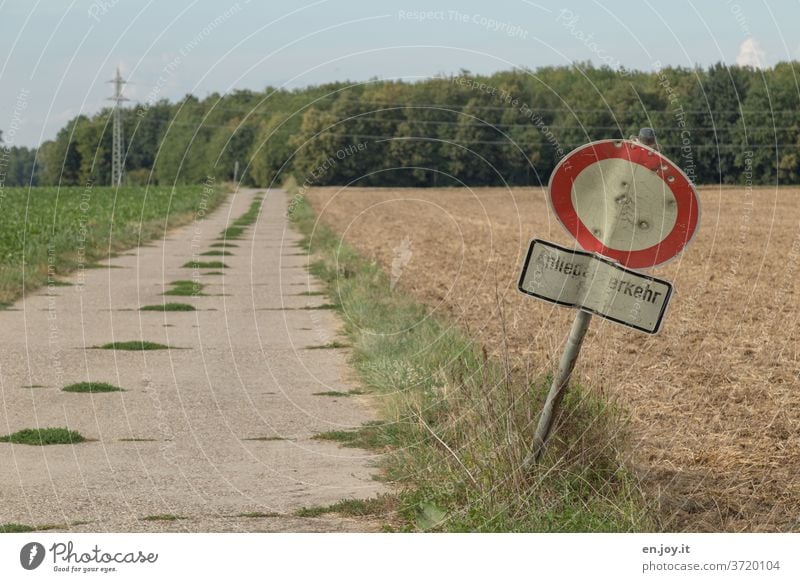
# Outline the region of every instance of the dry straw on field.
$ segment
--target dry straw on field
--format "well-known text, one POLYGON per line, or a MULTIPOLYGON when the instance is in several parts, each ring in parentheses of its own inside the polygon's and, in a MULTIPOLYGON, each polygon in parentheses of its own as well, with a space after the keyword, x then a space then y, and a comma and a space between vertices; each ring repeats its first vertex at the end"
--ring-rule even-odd
MULTIPOLYGON (((800 528, 800 437, 800 392, 798 388, 797 299, 800 295, 800 189, 758 189, 710 188, 701 189, 702 223, 696 241, 681 257, 653 273, 674 282, 676 291, 661 334, 652 338, 594 318, 576 373, 578 382, 613 402, 620 402, 630 418, 625 456, 654 504, 666 529, 704 531, 793 531, 800 528)), ((463 329, 495 355, 502 356, 506 342, 513 367, 541 374, 550 372, 574 313, 518 294, 516 280, 528 240, 534 236, 563 244, 572 244, 548 210, 543 189, 429 189, 423 190, 318 188, 306 195, 316 211, 358 250, 377 261, 402 288, 463 329), (397 274, 395 249, 403 243, 414 251, 397 274)))

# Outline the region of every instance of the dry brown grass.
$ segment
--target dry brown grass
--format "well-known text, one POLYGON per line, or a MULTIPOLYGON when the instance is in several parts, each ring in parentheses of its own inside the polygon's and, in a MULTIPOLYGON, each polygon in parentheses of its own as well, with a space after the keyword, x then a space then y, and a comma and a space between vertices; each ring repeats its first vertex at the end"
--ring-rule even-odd
MULTIPOLYGON (((702 188, 701 229, 693 245, 679 258, 653 273, 674 282, 676 291, 661 334, 652 338, 594 318, 576 373, 579 382, 624 405, 630 414, 628 461, 659 508, 666 529, 704 531, 788 531, 800 529, 800 408, 796 298, 800 296, 800 189, 781 188, 740 189, 702 188)), ((497 294, 506 318, 505 331, 514 366, 544 373, 549 372, 573 317, 572 311, 522 296, 516 290, 516 280, 528 241, 533 236, 569 245, 571 241, 547 210, 544 189, 414 190, 318 188, 307 197, 323 221, 337 229, 357 249, 397 276, 397 284, 468 332, 496 354, 503 354, 504 333, 498 310, 497 294)))

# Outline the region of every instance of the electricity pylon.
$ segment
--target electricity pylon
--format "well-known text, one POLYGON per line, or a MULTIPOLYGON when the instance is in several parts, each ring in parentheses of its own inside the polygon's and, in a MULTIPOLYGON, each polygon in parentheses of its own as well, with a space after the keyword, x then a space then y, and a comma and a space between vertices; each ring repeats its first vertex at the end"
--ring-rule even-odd
POLYGON ((112 166, 111 187, 119 187, 122 183, 124 171, 124 156, 123 131, 120 111, 122 102, 129 100, 122 95, 122 86, 127 83, 122 77, 118 66, 115 78, 107 82, 114 83, 115 89, 114 96, 107 99, 114 101, 113 118, 112 166))

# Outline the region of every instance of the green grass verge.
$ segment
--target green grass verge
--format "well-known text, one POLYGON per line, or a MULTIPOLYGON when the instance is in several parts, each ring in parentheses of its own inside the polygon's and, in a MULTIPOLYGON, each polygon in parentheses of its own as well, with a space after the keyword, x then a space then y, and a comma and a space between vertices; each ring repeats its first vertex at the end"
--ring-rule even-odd
POLYGON ((202 292, 205 286, 205 285, 195 281, 189 280, 179 280, 169 283, 173 287, 162 294, 166 296, 201 296, 206 295, 202 292))
POLYGON ((77 432, 64 428, 43 428, 41 429, 24 429, 5 436, 0 436, 0 442, 7 442, 17 444, 34 445, 38 446, 64 444, 77 444, 85 441, 85 438, 77 432))
POLYGON ((166 303, 162 304, 159 304, 144 306, 140 308, 140 311, 156 311, 160 312, 169 311, 196 311, 196 309, 193 305, 182 303, 166 303))
POLYGON ((107 383, 99 382, 82 382, 69 385, 62 388, 62 391, 74 393, 103 393, 124 391, 121 388, 107 383))
POLYGON ((145 351, 171 349, 170 346, 153 342, 145 341, 125 341, 123 342, 116 342, 108 343, 98 347, 97 349, 114 350, 145 351))
POLYGON ((233 253, 227 251, 223 251, 213 250, 212 251, 208 251, 200 254, 200 256, 233 256, 233 253))
POLYGON ((217 242, 212 244, 211 243, 210 247, 215 248, 237 248, 238 246, 239 245, 233 243, 227 242, 217 242))
POLYGON ((401 530, 586 532, 653 531, 658 526, 638 484, 621 460, 625 439, 625 415, 579 385, 570 386, 545 458, 531 471, 522 470, 523 460, 529 452, 533 429, 549 385, 548 378, 528 376, 525 369, 515 369, 502 358, 494 359, 455 326, 430 314, 427 308, 390 286, 389 277, 375 264, 361 257, 328 228, 320 227, 312 210, 302 198, 294 197, 288 215, 306 237, 305 245, 316 259, 309 270, 327 285, 329 296, 336 297, 353 351, 352 362, 365 388, 374 396, 384 420, 353 431, 336 431, 320 434, 315 438, 382 452, 384 476, 399 487, 397 506, 401 530))

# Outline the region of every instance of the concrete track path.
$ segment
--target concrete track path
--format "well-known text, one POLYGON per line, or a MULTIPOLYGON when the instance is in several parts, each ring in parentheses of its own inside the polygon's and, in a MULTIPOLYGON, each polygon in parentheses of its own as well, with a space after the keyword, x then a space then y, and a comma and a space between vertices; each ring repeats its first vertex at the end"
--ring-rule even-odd
POLYGON ((102 263, 108 268, 87 269, 67 279, 75 286, 51 287, 29 295, 0 315, 3 342, 0 357, 0 435, 35 427, 69 427, 90 440, 76 445, 32 446, 0 442, 0 523, 57 524, 60 531, 362 531, 377 528, 374 522, 334 517, 298 518, 293 513, 301 507, 325 505, 347 498, 368 498, 382 492, 371 453, 311 438, 320 432, 353 428, 374 418, 363 397, 330 397, 319 392, 346 392, 356 387, 346 363, 346 349, 313 349, 335 340, 340 323, 334 311, 308 308, 325 303, 325 298, 302 294, 319 288, 304 267, 307 260, 286 218, 288 195, 276 190, 265 193, 260 217, 229 250, 233 256, 198 256, 209 250, 224 228, 247 210, 258 191, 241 189, 207 218, 169 232, 167 237, 102 263), (173 346, 170 350, 134 351, 92 349, 107 342, 144 340, 173 346), (95 394, 62 392, 62 386, 83 381, 106 382, 124 388, 123 392, 95 394), (203 296, 163 297, 171 281, 195 279, 205 285, 203 296), (141 306, 159 304, 165 300, 195 305, 197 312, 138 311, 141 306), (181 266, 191 260, 222 260, 230 268, 193 270, 181 266), (143 519, 161 515, 181 517, 173 521, 143 519), (263 513, 270 517, 242 517, 247 513, 263 513))

